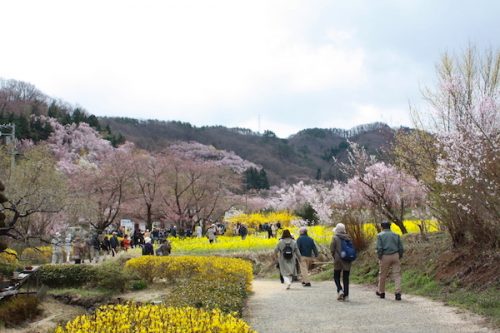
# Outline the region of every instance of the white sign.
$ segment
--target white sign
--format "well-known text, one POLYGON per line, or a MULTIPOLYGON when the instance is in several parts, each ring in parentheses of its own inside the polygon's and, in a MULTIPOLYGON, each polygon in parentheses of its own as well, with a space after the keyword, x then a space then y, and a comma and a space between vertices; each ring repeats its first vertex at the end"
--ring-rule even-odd
POLYGON ((132 234, 134 231, 134 222, 133 224, 132 220, 126 219, 121 219, 120 224, 120 226, 124 228, 126 233, 128 234, 132 234))

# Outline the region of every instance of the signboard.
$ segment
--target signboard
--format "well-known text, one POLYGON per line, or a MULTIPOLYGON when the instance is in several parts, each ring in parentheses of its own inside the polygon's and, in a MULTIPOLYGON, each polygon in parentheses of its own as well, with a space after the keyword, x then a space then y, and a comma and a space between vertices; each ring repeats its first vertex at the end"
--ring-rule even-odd
POLYGON ((128 235, 133 234, 134 230, 134 224, 132 220, 128 219, 121 219, 120 223, 120 227, 123 227, 125 231, 125 233, 130 234, 128 235))

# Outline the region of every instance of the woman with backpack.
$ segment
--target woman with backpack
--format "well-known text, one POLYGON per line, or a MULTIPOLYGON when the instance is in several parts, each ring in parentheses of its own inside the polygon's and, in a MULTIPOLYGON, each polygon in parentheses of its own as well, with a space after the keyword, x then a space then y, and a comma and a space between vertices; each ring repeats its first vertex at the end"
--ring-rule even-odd
POLYGON ((297 275, 296 263, 301 257, 299 250, 295 241, 291 235, 289 230, 285 229, 282 234, 282 237, 279 242, 274 252, 278 256, 278 260, 280 272, 283 277, 286 289, 290 289, 291 284, 293 276, 297 275))
POLYGON ((345 225, 341 223, 338 223, 333 230, 335 234, 334 235, 330 247, 334 262, 334 279, 337 289, 337 300, 342 301, 348 301, 349 291, 349 279, 351 264, 351 259, 346 257, 345 252, 345 246, 352 246, 352 241, 350 237, 346 232, 345 225), (341 285, 340 278, 341 274, 343 280, 341 285), (344 242, 344 251, 343 248, 343 244, 344 242))

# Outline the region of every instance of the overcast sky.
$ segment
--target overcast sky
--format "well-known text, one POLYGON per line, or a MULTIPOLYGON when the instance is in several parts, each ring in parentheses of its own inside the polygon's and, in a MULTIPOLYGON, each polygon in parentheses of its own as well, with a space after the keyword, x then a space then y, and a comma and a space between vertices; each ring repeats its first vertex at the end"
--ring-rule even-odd
POLYGON ((271 1, 206 0, 152 1, 102 0, 98 1, 0 0, 1 20, 0 77, 30 82, 48 95, 83 107, 91 113, 102 116, 123 116, 144 119, 181 120, 198 126, 217 125, 274 131, 281 138, 305 128, 348 128, 369 122, 382 121, 394 126, 411 125, 407 105, 421 103, 420 87, 433 85, 435 66, 444 51, 458 55, 470 42, 479 49, 498 48, 500 44, 500 0, 392 0, 271 1))

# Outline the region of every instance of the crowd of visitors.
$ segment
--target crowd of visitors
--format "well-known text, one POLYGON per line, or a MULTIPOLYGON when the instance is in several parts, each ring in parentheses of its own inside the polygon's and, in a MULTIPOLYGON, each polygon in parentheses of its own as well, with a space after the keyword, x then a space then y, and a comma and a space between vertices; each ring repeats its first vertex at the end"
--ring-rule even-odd
MULTIPOLYGON (((67 262, 72 258, 75 264, 80 264, 87 260, 91 262, 98 262, 103 255, 115 256, 119 250, 127 251, 131 248, 141 247, 143 255, 155 255, 153 243, 159 244, 156 255, 161 256, 170 255, 172 248, 167 237, 202 237, 202 225, 195 225, 194 232, 187 232, 182 229, 178 230, 175 225, 167 229, 156 229, 143 231, 136 227, 131 237, 120 229, 114 231, 109 235, 95 233, 90 233, 84 238, 78 234, 73 237, 69 232, 64 237, 57 231, 52 240, 52 264, 67 262)), ((280 281, 285 284, 286 289, 290 289, 293 281, 300 279, 304 287, 311 287, 309 272, 319 254, 318 249, 313 239, 308 235, 307 227, 301 227, 299 231, 300 235, 296 241, 288 229, 283 230, 282 235, 274 251, 277 256, 277 266, 280 272, 280 281)), ((401 300, 401 272, 400 263, 404 250, 400 236, 390 230, 390 223, 385 221, 381 223, 382 231, 377 236, 376 250, 379 261, 379 280, 376 295, 381 298, 385 298, 385 284, 388 274, 391 269, 395 285, 395 300, 401 300)), ((355 258, 355 249, 343 223, 338 223, 333 230, 334 235, 330 244, 330 251, 333 258, 334 266, 333 278, 337 291, 337 301, 349 301, 349 279, 352 262, 355 258)), ((205 234, 210 244, 216 242, 217 236, 225 233, 225 225, 213 223, 208 227, 205 234)), ((261 231, 267 231, 269 238, 274 237, 280 225, 277 223, 258 226, 261 231)), ((249 232, 247 227, 243 224, 238 223, 235 227, 234 234, 245 240, 249 232)))

